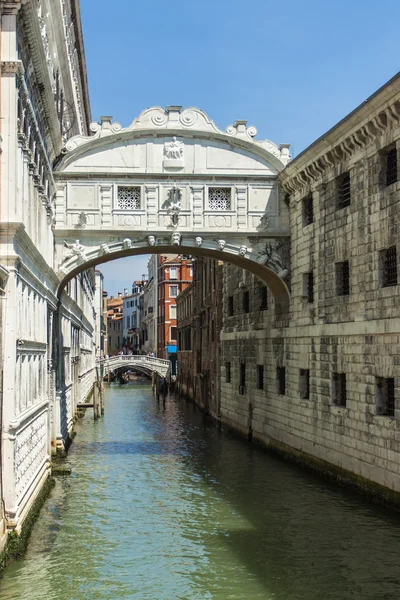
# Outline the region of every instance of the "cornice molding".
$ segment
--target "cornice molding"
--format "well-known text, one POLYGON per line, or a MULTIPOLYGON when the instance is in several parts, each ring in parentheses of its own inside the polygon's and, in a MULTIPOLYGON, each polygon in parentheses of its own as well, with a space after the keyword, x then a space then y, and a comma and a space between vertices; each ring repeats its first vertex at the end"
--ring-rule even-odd
MULTIPOLYGON (((368 147, 381 141, 381 137, 387 137, 394 130, 400 127, 400 79, 393 85, 389 84, 374 96, 369 104, 368 101, 362 105, 308 148, 288 165, 278 176, 283 188, 290 194, 305 190, 311 185, 319 185, 326 174, 343 163, 350 163, 360 151, 365 151, 368 147)), ((383 139, 383 146, 388 143, 383 139)))
POLYGON ((0 0, 0 10, 1 14, 6 15, 16 15, 21 7, 21 0, 0 0))

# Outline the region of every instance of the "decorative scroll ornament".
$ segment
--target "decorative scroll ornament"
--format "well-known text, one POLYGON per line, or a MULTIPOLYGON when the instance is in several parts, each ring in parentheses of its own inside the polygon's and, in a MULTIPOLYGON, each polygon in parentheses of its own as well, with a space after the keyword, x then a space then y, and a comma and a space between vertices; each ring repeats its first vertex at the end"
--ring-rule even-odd
POLYGON ((176 227, 179 223, 179 215, 181 208, 181 197, 182 195, 180 189, 174 184, 173 188, 170 189, 168 193, 168 206, 167 211, 170 216, 171 220, 171 224, 169 225, 176 227))

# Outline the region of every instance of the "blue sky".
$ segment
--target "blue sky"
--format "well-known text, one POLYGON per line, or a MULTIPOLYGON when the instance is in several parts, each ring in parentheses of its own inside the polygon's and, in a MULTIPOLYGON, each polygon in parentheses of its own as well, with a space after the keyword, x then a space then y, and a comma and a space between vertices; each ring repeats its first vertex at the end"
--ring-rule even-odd
MULTIPOLYGON (((277 143, 291 143, 294 157, 358 105, 399 70, 399 40, 400 2, 393 0, 340 0, 324 2, 313 0, 274 2, 267 0, 149 0, 145 2, 118 0, 111 11, 109 0, 80 0, 93 121, 110 114, 125 127, 143 110, 150 106, 175 104, 202 108, 222 130, 237 119, 246 119, 258 129, 258 139, 268 138, 277 143)), ((103 265, 107 291, 113 295, 147 270, 144 256, 103 265)))

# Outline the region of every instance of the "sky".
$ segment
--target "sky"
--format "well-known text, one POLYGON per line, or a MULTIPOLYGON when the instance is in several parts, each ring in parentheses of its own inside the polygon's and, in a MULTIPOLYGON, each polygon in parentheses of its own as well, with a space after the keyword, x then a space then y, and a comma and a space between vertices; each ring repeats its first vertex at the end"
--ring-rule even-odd
MULTIPOLYGON (((103 115, 111 115, 125 127, 146 108, 153 106, 181 105, 202 108, 221 130, 239 119, 245 119, 258 130, 258 139, 269 139, 276 143, 290 143, 293 158, 373 93, 399 70, 399 44, 400 2, 396 0, 326 0, 286 0, 281 2, 266 0, 151 0, 144 1, 118 0, 110 11, 110 0, 81 0, 81 11, 93 122, 103 115)), ((105 289, 114 296, 147 272, 147 256, 111 262, 101 267, 105 277, 105 289)))

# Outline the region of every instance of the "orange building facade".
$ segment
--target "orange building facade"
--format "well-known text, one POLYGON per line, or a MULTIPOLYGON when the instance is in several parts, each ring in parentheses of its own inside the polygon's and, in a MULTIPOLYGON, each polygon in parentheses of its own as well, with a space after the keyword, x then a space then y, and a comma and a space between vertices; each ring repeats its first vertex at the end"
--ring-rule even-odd
POLYGON ((192 267, 192 259, 186 256, 160 255, 158 258, 158 313, 157 336, 157 356, 161 358, 170 359, 174 360, 173 355, 177 353, 177 332, 176 299, 183 290, 191 283, 193 274, 192 267))

